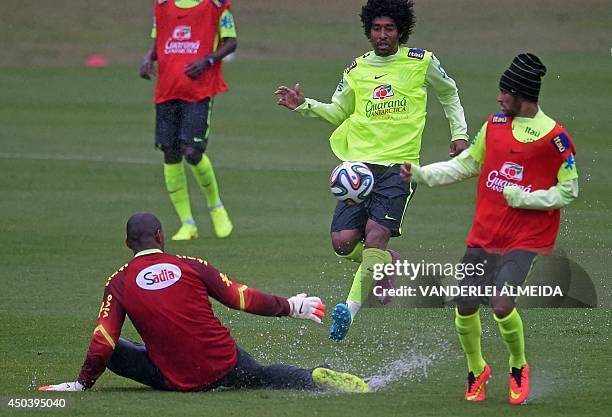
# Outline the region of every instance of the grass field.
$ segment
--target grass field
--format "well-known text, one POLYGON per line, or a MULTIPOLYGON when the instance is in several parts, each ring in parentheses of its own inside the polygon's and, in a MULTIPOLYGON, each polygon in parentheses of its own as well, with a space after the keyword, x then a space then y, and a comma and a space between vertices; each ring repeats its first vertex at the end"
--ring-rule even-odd
MULTIPOLYGON (((466 404, 462 399, 466 367, 448 309, 366 309, 343 344, 333 344, 326 339, 327 327, 239 314, 216 303, 216 311, 241 345, 264 363, 285 362, 309 367, 323 362, 371 378, 378 391, 364 396, 255 391, 184 394, 155 392, 107 372, 90 393, 39 395, 36 386, 74 379, 84 357, 107 275, 131 258, 123 244, 125 220, 135 211, 155 211, 169 235, 179 225, 162 184, 161 155, 152 147, 153 121, 150 85, 136 77, 140 57, 149 44, 150 1, 141 0, 122 5, 23 1, 7 0, 0 21, 0 37, 10 46, 0 59, 0 231, 0 277, 3 287, 0 306, 0 415, 174 415, 257 416, 307 414, 321 416, 452 416, 519 415, 542 416, 609 416, 612 369, 612 287, 609 280, 612 263, 610 100, 612 93, 611 29, 605 1, 517 3, 517 10, 500 10, 483 1, 417 3, 418 21, 413 45, 434 49, 458 84, 472 135, 489 113, 497 111, 495 99, 498 77, 517 51, 527 49, 540 55, 550 70, 544 81, 541 104, 546 113, 564 124, 575 139, 581 183, 581 199, 565 210, 558 246, 589 273, 599 294, 599 309, 523 310, 527 339, 527 354, 534 371, 534 393, 528 406, 518 409, 507 406, 506 354, 493 318, 483 316, 483 350, 495 373, 484 404, 466 404), (66 397, 67 409, 34 411, 7 409, 8 398, 66 397), (78 66, 85 55, 102 50, 114 64, 102 70, 87 70, 78 66)), ((183 243, 168 242, 167 251, 202 257, 251 286, 287 296, 303 290, 320 295, 331 306, 345 297, 354 266, 339 262, 330 250, 328 227, 334 203, 326 188, 328 172, 336 163, 326 142, 332 126, 300 118, 277 107, 272 92, 278 84, 300 81, 307 95, 321 99, 329 98, 346 63, 367 48, 356 17, 360 1, 316 2, 305 5, 268 1, 235 2, 240 38, 237 60, 224 68, 232 92, 217 98, 209 152, 217 170, 223 199, 235 222, 235 234, 228 240, 214 240, 200 191, 190 182, 194 212, 200 225, 200 240, 183 243)), ((407 258, 444 256, 453 261, 460 255, 473 212, 475 181, 436 190, 420 188, 410 208, 405 235, 392 243, 407 258)), ((446 158, 448 129, 440 106, 432 99, 424 141, 423 162, 446 158)), ((130 324, 123 335, 137 337, 130 324)))

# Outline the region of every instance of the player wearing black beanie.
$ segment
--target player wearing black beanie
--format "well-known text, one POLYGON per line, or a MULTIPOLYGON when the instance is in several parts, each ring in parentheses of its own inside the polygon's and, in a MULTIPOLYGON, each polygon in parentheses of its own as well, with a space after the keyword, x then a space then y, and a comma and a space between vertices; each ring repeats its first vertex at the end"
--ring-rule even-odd
POLYGON ((509 68, 502 74, 499 84, 500 89, 508 91, 514 95, 520 96, 527 100, 537 103, 541 85, 541 79, 546 73, 546 68, 541 61, 536 55, 529 53, 521 53, 514 58, 509 68))

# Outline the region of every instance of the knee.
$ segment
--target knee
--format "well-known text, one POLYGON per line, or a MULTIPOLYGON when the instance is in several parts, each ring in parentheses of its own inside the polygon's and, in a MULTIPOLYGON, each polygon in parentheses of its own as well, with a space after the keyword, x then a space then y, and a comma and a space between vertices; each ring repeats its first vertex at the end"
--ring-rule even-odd
POLYGON ((182 156, 181 152, 179 148, 169 147, 163 147, 162 150, 164 154, 164 162, 167 164, 173 164, 180 163, 182 160, 182 156))
POLYGON ((332 232, 331 236, 332 244, 334 250, 337 254, 341 256, 345 255, 349 255, 354 249, 357 244, 361 241, 362 237, 358 231, 354 230, 347 230, 343 231, 337 232, 332 232))
POLYGON ((476 305, 464 304, 457 304, 457 311, 460 316, 468 316, 472 315, 478 311, 480 306, 476 305))
POLYGON ((511 299, 505 297, 503 298, 499 298, 492 301, 491 304, 494 315, 499 319, 501 319, 507 316, 514 310, 515 306, 511 299))
POLYGON ((182 152, 185 158, 186 162, 190 164, 191 165, 196 165, 201 161, 203 153, 199 150, 195 148, 187 146, 186 146, 182 148, 182 152))

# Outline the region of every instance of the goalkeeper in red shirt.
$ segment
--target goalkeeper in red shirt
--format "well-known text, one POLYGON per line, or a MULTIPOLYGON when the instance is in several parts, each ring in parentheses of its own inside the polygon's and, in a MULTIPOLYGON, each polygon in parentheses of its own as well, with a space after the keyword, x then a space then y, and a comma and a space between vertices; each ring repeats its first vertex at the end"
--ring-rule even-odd
POLYGON ((160 390, 187 391, 205 391, 220 387, 247 388, 298 389, 332 388, 348 392, 368 392, 367 384, 355 375, 336 372, 326 368, 304 369, 282 364, 263 366, 237 345, 227 329, 214 314, 209 296, 232 308, 264 316, 289 316, 300 319, 309 319, 321 324, 325 306, 318 297, 307 297, 305 293, 287 298, 267 294, 239 283, 201 259, 163 253, 164 239, 159 219, 148 213, 137 213, 128 220, 126 245, 135 253, 134 259, 110 276, 106 284, 98 319, 84 363, 77 380, 39 388, 51 391, 81 391, 92 387, 107 368, 119 375, 160 390), (120 337, 121 329, 127 314, 145 344, 136 343, 120 337))
POLYGON ((468 149, 453 160, 436 163, 421 167, 407 163, 402 166, 401 173, 404 180, 434 186, 450 184, 479 174, 476 208, 473 225, 466 241, 467 247, 462 263, 481 273, 470 273, 458 283, 470 290, 477 290, 485 286, 496 290, 491 297, 480 296, 485 292, 477 291, 457 300, 455 326, 468 363, 468 379, 465 399, 471 401, 485 400, 485 384, 492 373, 481 353, 481 326, 479 312, 479 304, 490 304, 509 354, 509 403, 524 404, 530 392, 530 370, 525 355, 523 322, 516 308, 512 289, 523 284, 537 255, 548 255, 553 248, 560 226, 560 209, 571 203, 578 195, 578 176, 574 159, 575 149, 568 132, 542 111, 538 104, 541 80, 546 73, 546 68, 538 57, 529 53, 521 53, 514 58, 511 65, 502 75, 499 84, 500 92, 496 98, 503 112, 490 116, 468 149))

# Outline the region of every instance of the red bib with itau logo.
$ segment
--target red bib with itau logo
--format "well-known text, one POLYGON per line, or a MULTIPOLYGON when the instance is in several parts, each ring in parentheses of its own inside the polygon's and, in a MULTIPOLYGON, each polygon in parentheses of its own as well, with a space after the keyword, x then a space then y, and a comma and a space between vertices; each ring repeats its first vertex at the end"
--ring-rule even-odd
POLYGON ((221 71, 222 61, 216 62, 212 67, 207 69, 198 79, 192 80, 184 74, 185 66, 194 61, 202 58, 213 52, 219 19, 222 13, 230 7, 230 1, 212 0, 203 0, 199 5, 189 8, 180 8, 176 6, 174 0, 156 2, 154 11, 156 26, 156 48, 158 63, 158 81, 156 86, 154 99, 156 104, 174 99, 178 99, 190 102, 196 102, 228 90, 221 71))
POLYGON ((512 184, 530 192, 547 189, 556 185, 558 172, 563 162, 576 152, 572 141, 564 128, 557 124, 547 135, 535 141, 523 143, 514 138, 512 131, 512 118, 497 114, 489 117, 486 134, 486 151, 484 165, 479 177, 476 208, 473 225, 466 242, 469 247, 480 247, 494 253, 504 253, 513 249, 527 249, 548 255, 552 249, 560 226, 560 210, 538 210, 511 208, 503 196, 503 188, 512 184))

